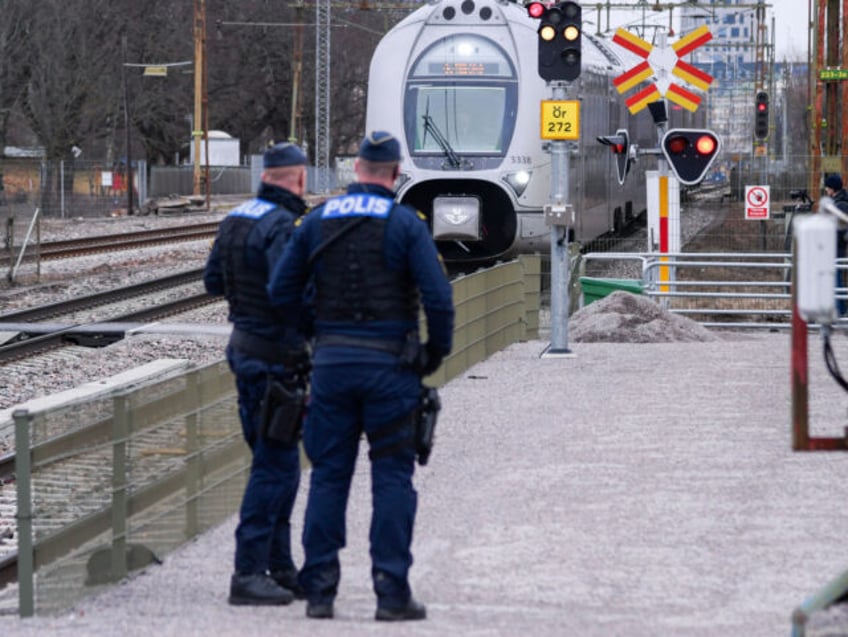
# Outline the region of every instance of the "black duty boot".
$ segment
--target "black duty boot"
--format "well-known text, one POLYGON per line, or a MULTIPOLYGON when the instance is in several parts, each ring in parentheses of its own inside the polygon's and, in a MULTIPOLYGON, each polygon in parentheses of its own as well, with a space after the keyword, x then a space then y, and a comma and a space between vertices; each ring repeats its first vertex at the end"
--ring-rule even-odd
POLYGON ((272 571, 271 576, 277 584, 283 588, 288 590, 293 594, 294 598, 300 600, 305 599, 305 593, 298 581, 298 574, 296 570, 288 570, 272 571))
POLYGON ((399 608, 390 608, 378 607, 374 618, 379 621, 396 621, 421 620, 426 618, 426 607, 418 602, 414 599, 410 598, 406 606, 399 608))
POLYGON ((268 575, 263 573, 249 574, 237 574, 232 574, 228 602, 233 605, 283 605, 291 603, 294 598, 292 592, 281 587, 268 575))
POLYGON ((306 609, 306 617, 314 619, 332 619, 334 615, 334 611, 332 602, 320 603, 316 603, 308 602, 306 609))

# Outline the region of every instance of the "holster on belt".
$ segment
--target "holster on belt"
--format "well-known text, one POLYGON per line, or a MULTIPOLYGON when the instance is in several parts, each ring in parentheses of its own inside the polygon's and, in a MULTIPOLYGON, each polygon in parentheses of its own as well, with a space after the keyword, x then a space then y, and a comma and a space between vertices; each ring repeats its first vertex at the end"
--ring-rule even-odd
POLYGON ((289 381, 284 382, 269 376, 264 397, 261 404, 260 419, 261 432, 264 439, 286 446, 290 446, 296 444, 300 438, 307 399, 307 391, 305 378, 297 374, 289 381))
POLYGON ((423 466, 427 464, 434 442, 435 427, 437 422, 438 414, 441 408, 441 402, 436 388, 422 386, 421 401, 417 414, 414 441, 418 464, 423 466))

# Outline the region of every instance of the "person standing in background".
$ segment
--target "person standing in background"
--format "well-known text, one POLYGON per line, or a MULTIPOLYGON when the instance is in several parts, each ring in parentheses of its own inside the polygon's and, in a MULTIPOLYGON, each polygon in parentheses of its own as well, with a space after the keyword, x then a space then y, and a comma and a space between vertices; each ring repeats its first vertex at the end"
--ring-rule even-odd
MULTIPOLYGON (((824 186, 825 194, 833 199, 834 205, 841 211, 848 214, 848 193, 844 190, 842 178, 836 174, 830 174, 825 179, 824 186)), ((837 221, 836 252, 837 259, 844 259, 848 253, 846 249, 846 241, 848 232, 843 222, 837 221)), ((848 311, 848 303, 843 299, 837 298, 836 303, 837 311, 839 316, 845 316, 848 311)), ((845 272, 841 269, 836 269, 836 288, 845 288, 845 272)), ((845 293, 838 290, 835 294, 839 295, 845 293)))

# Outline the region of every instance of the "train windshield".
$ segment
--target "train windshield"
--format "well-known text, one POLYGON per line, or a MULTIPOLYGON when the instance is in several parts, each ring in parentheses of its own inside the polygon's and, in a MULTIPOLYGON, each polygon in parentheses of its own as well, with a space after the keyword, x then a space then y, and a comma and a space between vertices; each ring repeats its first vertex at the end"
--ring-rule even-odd
POLYGON ((433 44, 418 58, 408 79, 405 101, 405 125, 408 144, 413 154, 449 156, 460 154, 502 155, 508 146, 513 130, 517 85, 514 67, 504 51, 490 40, 479 36, 460 34, 446 37, 433 44))

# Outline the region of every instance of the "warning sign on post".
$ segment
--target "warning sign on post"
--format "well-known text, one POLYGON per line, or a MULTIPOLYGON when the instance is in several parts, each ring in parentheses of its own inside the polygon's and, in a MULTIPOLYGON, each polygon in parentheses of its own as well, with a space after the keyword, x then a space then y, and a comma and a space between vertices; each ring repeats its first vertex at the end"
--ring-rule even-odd
POLYGON ((542 100, 541 105, 541 138, 555 140, 580 140, 579 127, 580 103, 576 100, 542 100))
POLYGON ((746 186, 745 195, 745 220, 766 220, 770 218, 770 200, 769 185, 763 186, 746 186))

